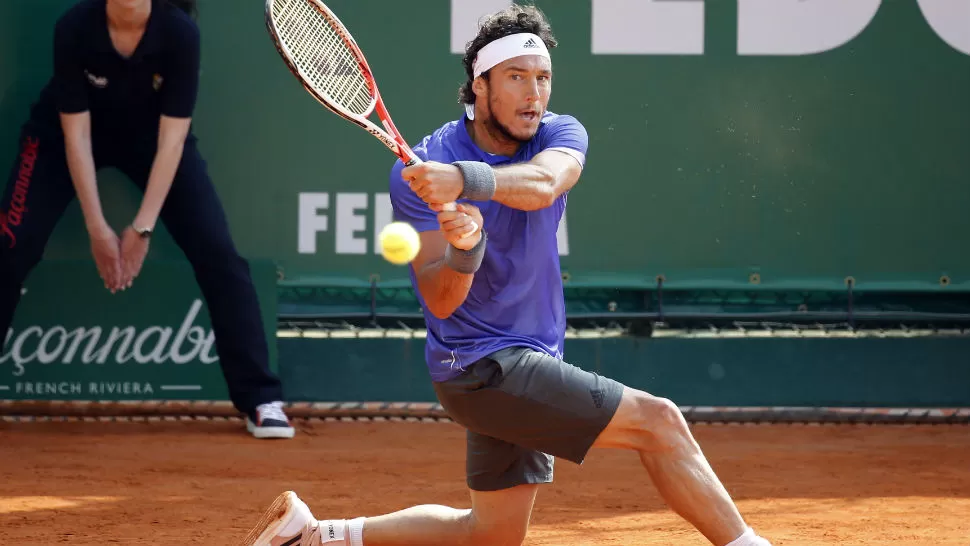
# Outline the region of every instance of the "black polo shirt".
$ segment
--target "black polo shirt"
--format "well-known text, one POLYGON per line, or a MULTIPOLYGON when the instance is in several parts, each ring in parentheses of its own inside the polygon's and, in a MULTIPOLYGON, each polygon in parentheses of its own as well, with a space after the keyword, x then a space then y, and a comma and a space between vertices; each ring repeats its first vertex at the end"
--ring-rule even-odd
POLYGON ((152 11, 143 36, 131 57, 123 58, 113 46, 108 30, 106 0, 81 0, 58 19, 54 32, 54 73, 32 110, 32 118, 36 121, 59 123, 58 112, 71 113, 89 111, 91 115, 92 136, 102 142, 156 141, 160 116, 191 117, 195 106, 199 81, 200 57, 200 35, 198 27, 189 15, 164 0, 152 0, 152 11))

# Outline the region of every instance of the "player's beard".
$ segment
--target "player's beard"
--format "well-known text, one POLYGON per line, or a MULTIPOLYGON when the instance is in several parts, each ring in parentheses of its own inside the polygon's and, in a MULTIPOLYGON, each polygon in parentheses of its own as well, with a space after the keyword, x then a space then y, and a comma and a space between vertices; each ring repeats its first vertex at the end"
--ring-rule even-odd
POLYGON ((514 136, 506 126, 500 122, 496 116, 492 107, 491 100, 487 101, 488 115, 484 125, 488 133, 494 138, 500 138, 510 142, 521 144, 531 140, 532 134, 529 138, 523 139, 514 136))

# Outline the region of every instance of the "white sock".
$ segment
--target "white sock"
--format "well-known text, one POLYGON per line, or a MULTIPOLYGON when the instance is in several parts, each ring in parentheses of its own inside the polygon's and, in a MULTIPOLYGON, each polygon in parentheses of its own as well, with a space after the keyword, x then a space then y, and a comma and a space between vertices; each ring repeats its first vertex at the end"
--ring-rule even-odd
POLYGON ((761 537, 758 536, 752 528, 748 527, 741 536, 725 546, 771 546, 770 542, 761 537))
POLYGON ((322 544, 343 545, 349 544, 345 541, 346 529, 346 520, 321 520, 318 524, 321 534, 322 544))
POLYGON ((318 525, 321 532, 322 544, 326 545, 330 544, 335 546, 339 545, 344 546, 363 546, 363 526, 365 518, 360 517, 352 520, 326 520, 320 521, 318 525))

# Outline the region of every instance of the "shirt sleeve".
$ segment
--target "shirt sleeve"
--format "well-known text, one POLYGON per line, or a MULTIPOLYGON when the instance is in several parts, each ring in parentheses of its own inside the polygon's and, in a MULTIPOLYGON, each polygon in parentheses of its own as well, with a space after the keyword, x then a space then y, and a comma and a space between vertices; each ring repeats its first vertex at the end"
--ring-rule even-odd
POLYGON ((77 38, 77 25, 72 23, 74 19, 62 19, 56 24, 54 32, 53 57, 53 87, 57 110, 63 113, 78 113, 88 110, 88 102, 86 78, 85 71, 79 55, 82 46, 77 38))
POLYGON ((585 166, 588 143, 588 134, 585 128, 575 117, 567 115, 559 115, 546 125, 541 138, 541 150, 557 150, 567 153, 575 158, 581 165, 585 166))
POLYGON ((196 104, 199 86, 201 49, 200 44, 200 33, 198 27, 194 25, 182 25, 182 29, 177 38, 173 40, 174 46, 162 86, 161 109, 162 115, 177 118, 188 118, 192 116, 196 104))
POLYGON ((402 179, 401 173, 404 168, 403 163, 398 159, 391 170, 389 181, 389 188, 390 198, 393 210, 393 217, 395 221, 407 222, 419 232, 432 231, 440 229, 436 213, 430 209, 426 203, 411 190, 407 182, 402 179))

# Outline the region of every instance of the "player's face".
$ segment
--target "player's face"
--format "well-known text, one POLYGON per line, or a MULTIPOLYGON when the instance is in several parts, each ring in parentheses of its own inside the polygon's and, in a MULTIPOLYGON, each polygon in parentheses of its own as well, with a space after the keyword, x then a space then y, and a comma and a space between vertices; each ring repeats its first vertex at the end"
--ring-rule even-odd
POLYGON ((531 139, 538 129, 541 118, 546 110, 551 92, 551 64, 548 58, 535 55, 526 55, 507 60, 491 69, 488 82, 488 94, 489 120, 494 127, 513 140, 524 141, 531 139))

